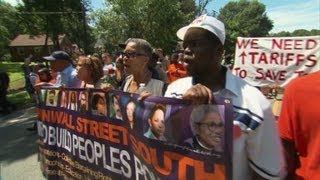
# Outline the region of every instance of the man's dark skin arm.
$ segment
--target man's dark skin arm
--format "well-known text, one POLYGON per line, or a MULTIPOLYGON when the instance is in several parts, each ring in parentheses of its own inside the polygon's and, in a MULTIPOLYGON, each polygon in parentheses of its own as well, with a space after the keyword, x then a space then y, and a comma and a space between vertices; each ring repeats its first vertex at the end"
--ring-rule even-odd
POLYGON ((288 180, 294 179, 295 175, 295 170, 299 167, 300 167, 299 157, 298 156, 298 152, 296 151, 294 142, 292 141, 281 138, 282 143, 284 152, 284 155, 286 163, 287 169, 286 167, 287 173, 287 175, 285 179, 288 180))

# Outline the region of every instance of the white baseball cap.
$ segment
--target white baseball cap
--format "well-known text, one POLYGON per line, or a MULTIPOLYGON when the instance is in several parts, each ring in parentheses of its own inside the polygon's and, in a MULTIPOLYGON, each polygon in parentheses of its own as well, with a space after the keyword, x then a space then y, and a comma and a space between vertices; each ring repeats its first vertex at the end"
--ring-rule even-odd
POLYGON ((222 44, 224 44, 225 40, 225 27, 223 23, 215 18, 211 16, 205 14, 196 18, 192 23, 187 26, 180 28, 177 32, 177 36, 182 40, 183 40, 186 33, 189 29, 190 28, 194 27, 201 28, 205 29, 211 32, 218 37, 222 44))

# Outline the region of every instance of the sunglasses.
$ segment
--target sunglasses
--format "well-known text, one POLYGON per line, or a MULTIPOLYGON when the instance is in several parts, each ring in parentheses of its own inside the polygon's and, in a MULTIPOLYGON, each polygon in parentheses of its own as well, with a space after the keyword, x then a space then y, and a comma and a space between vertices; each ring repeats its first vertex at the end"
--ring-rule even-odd
POLYGON ((125 57, 129 59, 132 58, 136 58, 138 56, 146 56, 146 54, 134 52, 122 52, 121 54, 123 58, 125 57))

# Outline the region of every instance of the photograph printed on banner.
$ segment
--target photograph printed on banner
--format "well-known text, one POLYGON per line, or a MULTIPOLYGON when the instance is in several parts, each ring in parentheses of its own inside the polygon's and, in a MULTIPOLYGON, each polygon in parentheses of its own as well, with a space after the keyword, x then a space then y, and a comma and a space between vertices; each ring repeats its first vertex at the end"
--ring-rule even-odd
POLYGON ((79 92, 75 91, 69 91, 68 95, 69 95, 68 105, 68 109, 75 111, 77 110, 77 93, 79 92))
POLYGON ((46 101, 46 105, 48 106, 55 107, 57 106, 57 102, 58 98, 57 99, 58 95, 58 90, 52 89, 48 89, 47 92, 46 101))
POLYGON ((113 119, 122 120, 123 120, 123 118, 120 102, 122 101, 120 100, 121 96, 120 95, 112 93, 110 93, 109 96, 109 106, 108 104, 109 110, 109 117, 113 119))
POLYGON ((192 132, 193 136, 183 141, 183 146, 184 146, 199 152, 208 153, 212 153, 223 152, 224 138, 224 130, 225 132, 224 123, 224 119, 222 113, 220 113, 219 105, 200 105, 194 107, 190 115, 189 122, 190 128, 192 132))
POLYGON ((107 114, 107 107, 105 93, 99 92, 95 92, 92 94, 91 105, 92 109, 92 113, 93 115, 106 116, 107 114))
POLYGON ((157 103, 155 104, 154 104, 150 111, 149 113, 148 111, 147 117, 144 121, 146 125, 144 128, 144 136, 150 139, 153 139, 163 141, 167 141, 167 139, 165 135, 166 125, 166 116, 167 108, 165 104, 157 103))
POLYGON ((46 101, 47 89, 40 89, 40 95, 38 97, 38 101, 40 105, 42 105, 46 103, 46 101))
POLYGON ((87 113, 88 111, 88 91, 80 91, 79 96, 79 106, 78 111, 82 113, 87 113))
POLYGON ((126 121, 127 121, 128 124, 130 129, 135 130, 133 129, 137 129, 137 125, 136 114, 137 109, 136 106, 137 106, 136 102, 133 98, 129 98, 124 105, 124 114, 123 112, 126 121))
POLYGON ((59 92, 61 93, 60 100, 60 107, 67 108, 68 103, 67 105, 68 99, 68 91, 63 90, 59 92))

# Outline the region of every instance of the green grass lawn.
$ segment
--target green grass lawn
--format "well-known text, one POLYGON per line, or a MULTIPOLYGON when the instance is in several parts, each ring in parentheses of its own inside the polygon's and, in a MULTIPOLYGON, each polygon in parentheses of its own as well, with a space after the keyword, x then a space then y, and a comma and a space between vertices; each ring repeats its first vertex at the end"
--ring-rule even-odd
POLYGON ((8 94, 7 98, 9 102, 10 102, 15 105, 18 109, 22 107, 27 104, 32 102, 32 100, 27 92, 23 90, 23 91, 16 92, 8 94))
POLYGON ((23 70, 20 68, 23 63, 11 62, 0 62, 0 70, 7 72, 9 74, 10 80, 8 99, 11 103, 16 105, 17 109, 31 102, 32 101, 30 97, 26 91, 24 90, 25 82, 23 70))
POLYGON ((0 70, 7 72, 9 74, 10 80, 9 90, 14 90, 23 88, 25 85, 24 74, 22 69, 21 66, 24 63, 10 62, 0 62, 0 70))

